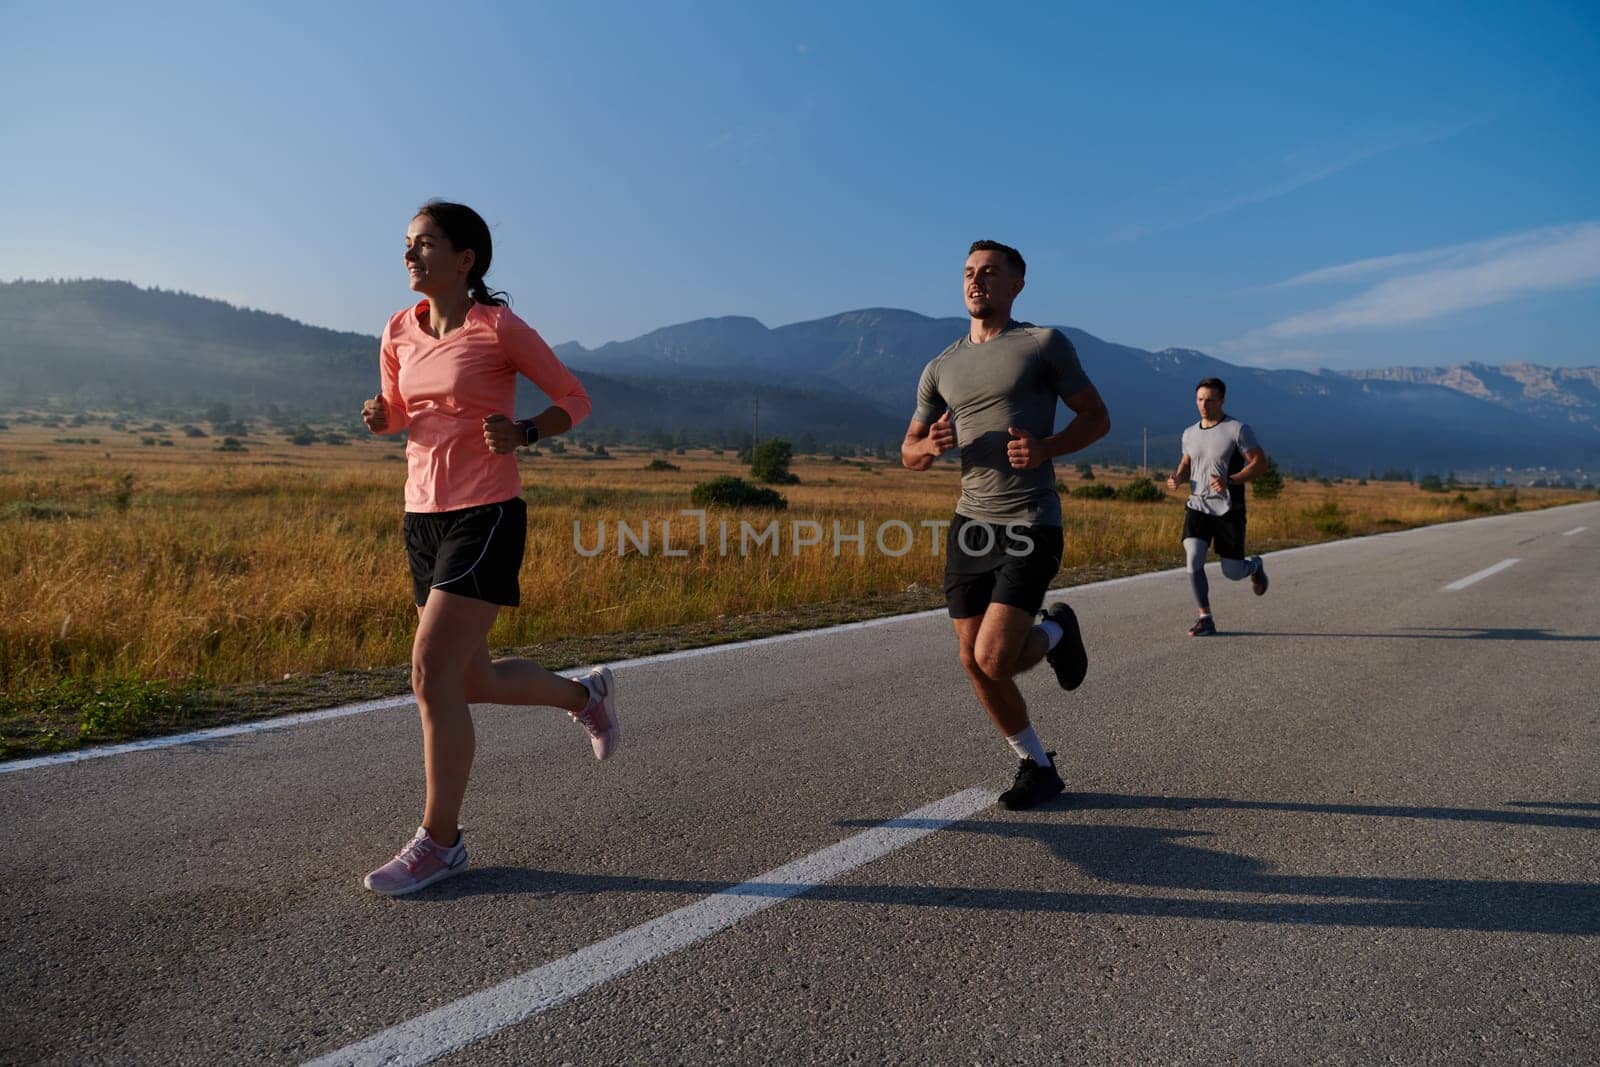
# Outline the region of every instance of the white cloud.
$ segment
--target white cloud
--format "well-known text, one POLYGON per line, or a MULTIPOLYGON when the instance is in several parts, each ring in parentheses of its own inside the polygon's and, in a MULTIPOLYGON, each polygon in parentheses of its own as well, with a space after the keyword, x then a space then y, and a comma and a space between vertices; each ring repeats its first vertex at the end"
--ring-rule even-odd
MULTIPOLYGON (((1276 199, 1392 151, 1417 147, 1449 138, 1494 117, 1493 113, 1466 121, 1422 130, 1407 131, 1357 144, 1353 147, 1320 146, 1297 150, 1276 163, 1253 161, 1248 164, 1241 161, 1239 171, 1253 173, 1276 170, 1280 173, 1275 180, 1229 195, 1217 195, 1207 203, 1148 222, 1126 227, 1112 235, 1111 240, 1117 242, 1133 241, 1190 225, 1252 205, 1276 199)), ((1186 180, 1157 198, 1177 191, 1187 195, 1194 184, 1205 184, 1205 179, 1197 176, 1186 180)))
POLYGON ((1568 226, 1544 228, 1475 242, 1465 243, 1427 250, 1370 258, 1308 272, 1264 287, 1268 289, 1339 283, 1363 277, 1390 273, 1409 267, 1436 264, 1470 265, 1515 248, 1542 244, 1558 238, 1573 228, 1568 226))
POLYGON ((1238 340, 1238 346, 1356 329, 1393 326, 1435 319, 1470 309, 1500 303, 1538 292, 1584 287, 1600 283, 1600 223, 1586 222, 1567 226, 1546 228, 1481 242, 1359 261, 1291 278, 1284 285, 1326 284, 1388 273, 1411 271, 1389 278, 1356 295, 1323 308, 1286 317, 1238 340), (1433 269, 1414 271, 1424 265, 1433 269))

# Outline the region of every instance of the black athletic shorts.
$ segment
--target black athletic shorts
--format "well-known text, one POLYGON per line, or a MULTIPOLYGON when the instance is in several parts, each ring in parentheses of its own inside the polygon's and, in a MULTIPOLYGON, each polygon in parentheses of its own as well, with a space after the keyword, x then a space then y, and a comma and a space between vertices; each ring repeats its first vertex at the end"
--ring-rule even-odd
POLYGON ((1213 546, 1217 556, 1223 559, 1241 560, 1245 558, 1245 536, 1246 520, 1243 512, 1231 512, 1222 516, 1215 516, 1186 507, 1182 539, 1198 538, 1213 546))
POLYGON ((1063 547, 1063 532, 1060 526, 996 525, 958 515, 954 517, 947 535, 944 586, 950 618, 968 618, 983 615, 991 601, 1006 604, 1034 613, 1040 609, 1046 592, 1059 570, 1063 547))
POLYGON ((404 514, 404 532, 416 606, 423 607, 432 588, 504 606, 517 606, 520 602, 518 576, 524 553, 527 520, 525 502, 519 497, 502 502, 446 512, 404 514))

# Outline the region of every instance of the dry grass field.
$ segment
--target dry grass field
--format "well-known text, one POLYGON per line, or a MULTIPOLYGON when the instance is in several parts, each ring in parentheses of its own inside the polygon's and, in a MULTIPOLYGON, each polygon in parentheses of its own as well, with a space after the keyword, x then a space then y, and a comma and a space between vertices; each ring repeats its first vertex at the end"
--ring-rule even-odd
MULTIPOLYGON (((301 706, 402 689, 414 619, 400 528, 404 466, 396 441, 352 437, 346 444, 295 446, 277 433, 240 438, 244 451, 219 451, 219 438, 118 429, 95 420, 71 430, 14 424, 0 435, 0 757, 301 706), (371 680, 321 693, 305 679, 336 676, 371 680), (295 698, 274 700, 271 683, 295 698)), ((670 642, 700 643, 942 602, 934 533, 920 523, 948 520, 960 478, 952 463, 918 475, 892 462, 799 457, 783 512, 711 512, 704 547, 697 519, 683 515, 693 485, 720 474, 747 474, 732 454, 617 452, 605 459, 571 448, 563 457, 544 451, 521 459, 530 524, 521 609, 503 612, 490 638, 495 648, 541 647, 552 665, 652 650, 670 642), (741 521, 760 531, 776 518, 780 535, 747 555, 740 552, 741 521), (835 522, 846 535, 864 531, 864 548, 832 538, 835 522), (671 526, 671 557, 660 542, 664 522, 671 526), (635 534, 619 551, 618 522, 635 534), (679 470, 646 470, 652 459, 670 462, 679 470), (649 552, 635 544, 648 525, 649 552)), ((1554 505, 1590 495, 1558 490, 1422 492, 1409 484, 1289 481, 1280 498, 1251 502, 1250 544, 1261 551, 1514 509, 1554 505)), ((1065 499, 1065 583, 1181 564, 1177 494, 1160 503, 1065 499)), ((1097 481, 1122 485, 1134 472, 1100 471, 1097 481)), ((1057 468, 1071 486, 1082 484, 1069 463, 1057 468)))

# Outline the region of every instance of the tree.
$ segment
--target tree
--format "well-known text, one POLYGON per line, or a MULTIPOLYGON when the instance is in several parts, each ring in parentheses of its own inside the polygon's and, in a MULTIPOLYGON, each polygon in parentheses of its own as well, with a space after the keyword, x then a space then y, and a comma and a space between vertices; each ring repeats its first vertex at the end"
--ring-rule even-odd
POLYGON ((800 480, 788 470, 792 455, 792 448, 789 442, 781 439, 770 439, 755 446, 751 455, 750 466, 751 474, 757 481, 773 484, 795 484, 800 480))
POLYGON ((1266 470, 1254 479, 1252 485, 1254 495, 1259 499, 1267 500, 1277 497, 1282 491, 1284 484, 1284 478, 1275 460, 1269 457, 1266 470))
POLYGON ((1096 478, 1091 465, 1087 460, 1077 462, 1075 468, 1081 480, 1086 481, 1092 481, 1096 478))

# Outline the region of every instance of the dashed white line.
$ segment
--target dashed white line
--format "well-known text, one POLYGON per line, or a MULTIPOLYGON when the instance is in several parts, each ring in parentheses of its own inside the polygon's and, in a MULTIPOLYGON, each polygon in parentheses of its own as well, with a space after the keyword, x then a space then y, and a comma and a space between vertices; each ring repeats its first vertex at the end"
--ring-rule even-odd
POLYGON ((1561 536, 1568 537, 1576 535, 1586 531, 1589 528, 1586 526, 1580 526, 1564 532, 1561 536))
POLYGON ((390 1028, 310 1062, 308 1067, 422 1065, 559 1005, 647 963, 700 942, 765 909, 832 880, 994 804, 995 792, 975 787, 943 799, 590 946, 572 954, 390 1028))
POLYGON ((1519 558, 1508 558, 1482 570, 1444 586, 1442 591, 1457 591, 1502 571, 1520 562, 1519 558))

